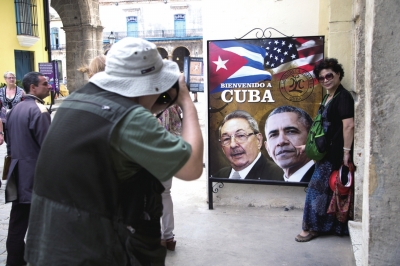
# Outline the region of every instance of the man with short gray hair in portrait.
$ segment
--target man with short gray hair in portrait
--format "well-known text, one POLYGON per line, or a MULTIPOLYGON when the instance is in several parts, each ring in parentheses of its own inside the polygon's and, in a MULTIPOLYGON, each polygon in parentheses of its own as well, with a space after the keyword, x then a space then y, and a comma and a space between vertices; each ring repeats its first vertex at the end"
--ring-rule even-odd
POLYGON ((222 168, 212 176, 233 179, 246 179, 269 180, 281 180, 281 169, 272 162, 268 160, 262 155, 261 150, 263 141, 263 137, 259 130, 257 121, 248 113, 242 110, 235 110, 226 116, 223 120, 219 129, 219 137, 221 148, 231 166, 222 168))

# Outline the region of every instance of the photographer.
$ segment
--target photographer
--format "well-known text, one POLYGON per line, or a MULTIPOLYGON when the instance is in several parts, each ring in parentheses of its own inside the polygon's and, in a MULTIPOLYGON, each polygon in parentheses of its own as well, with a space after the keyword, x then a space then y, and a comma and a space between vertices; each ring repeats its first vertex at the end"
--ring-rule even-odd
POLYGON ((139 38, 127 37, 114 44, 107 55, 105 71, 95 74, 85 86, 68 97, 59 108, 43 145, 37 166, 26 251, 26 258, 30 265, 56 265, 61 262, 66 265, 164 265, 166 250, 160 243, 160 219, 162 212, 161 194, 164 189, 159 181, 167 181, 173 176, 185 180, 195 180, 202 174, 203 144, 197 113, 177 64, 161 58, 154 44, 139 38), (185 115, 182 125, 182 138, 177 138, 162 127, 153 115, 158 114, 174 103, 181 107, 185 115))

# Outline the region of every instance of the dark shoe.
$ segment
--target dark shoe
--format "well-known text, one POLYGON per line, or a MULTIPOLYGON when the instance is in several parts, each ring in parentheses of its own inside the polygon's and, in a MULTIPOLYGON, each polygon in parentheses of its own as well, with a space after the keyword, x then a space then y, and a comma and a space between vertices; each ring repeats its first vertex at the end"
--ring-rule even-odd
POLYGON ((166 247, 167 250, 173 251, 175 250, 176 242, 174 239, 175 238, 171 238, 166 240, 161 240, 161 245, 165 247, 166 247))
POLYGON ((195 102, 195 103, 199 101, 196 99, 192 101, 195 102))
POLYGON ((298 242, 307 242, 317 237, 318 237, 318 233, 317 232, 309 231, 309 234, 306 236, 301 236, 300 234, 295 237, 295 240, 298 242))

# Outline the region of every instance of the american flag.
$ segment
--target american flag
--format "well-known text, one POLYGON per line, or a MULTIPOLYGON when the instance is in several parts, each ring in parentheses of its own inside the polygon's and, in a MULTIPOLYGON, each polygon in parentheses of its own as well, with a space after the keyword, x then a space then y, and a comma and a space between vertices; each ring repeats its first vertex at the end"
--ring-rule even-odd
POLYGON ((280 79, 283 74, 289 69, 298 67, 307 71, 315 78, 312 72, 316 64, 323 59, 324 45, 324 38, 320 36, 313 37, 284 38, 270 39, 262 39, 262 46, 266 51, 264 62, 264 67, 271 70, 275 79, 280 79))

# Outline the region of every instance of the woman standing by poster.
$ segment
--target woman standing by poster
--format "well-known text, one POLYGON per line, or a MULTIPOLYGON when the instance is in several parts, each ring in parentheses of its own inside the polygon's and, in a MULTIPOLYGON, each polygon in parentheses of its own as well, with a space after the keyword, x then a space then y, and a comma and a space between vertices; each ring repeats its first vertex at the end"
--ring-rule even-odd
MULTIPOLYGON (((331 58, 326 58, 314 67, 314 71, 315 77, 317 77, 322 87, 326 89, 328 96, 325 102, 322 115, 324 122, 324 131, 330 141, 331 145, 328 148, 328 152, 322 160, 316 162, 315 170, 308 186, 304 210, 302 227, 303 231, 294 239, 299 242, 306 242, 316 237, 322 233, 334 233, 338 235, 348 234, 348 229, 347 222, 340 222, 335 215, 326 214, 332 194, 329 184, 329 178, 332 172, 339 169, 342 164, 347 166, 351 160, 352 156, 354 133, 354 101, 351 95, 341 84, 344 73, 342 66, 337 59, 331 58)), ((301 146, 299 153, 304 153, 304 146, 301 146)))

